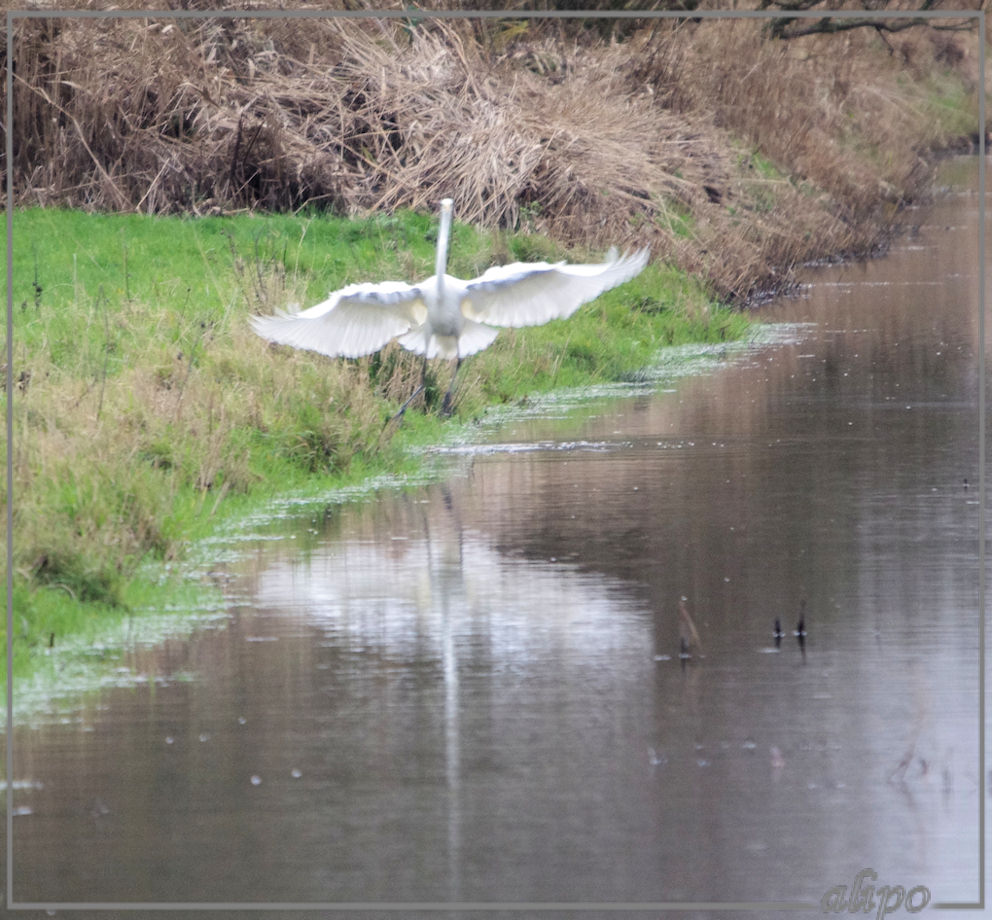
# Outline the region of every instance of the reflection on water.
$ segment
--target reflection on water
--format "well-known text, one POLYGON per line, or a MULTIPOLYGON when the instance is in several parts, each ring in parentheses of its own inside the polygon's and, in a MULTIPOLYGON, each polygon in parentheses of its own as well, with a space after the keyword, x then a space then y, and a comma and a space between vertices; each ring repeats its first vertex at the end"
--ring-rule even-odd
POLYGON ((687 378, 674 392, 598 402, 585 415, 511 422, 479 450, 460 449, 458 472, 448 482, 277 525, 232 567, 229 624, 163 650, 161 670, 195 674, 194 681, 111 691, 81 706, 78 725, 39 725, 16 733, 15 898, 34 901, 501 902, 802 902, 817 908, 826 891, 873 867, 878 885, 927 886, 935 903, 978 897, 978 521, 976 199, 964 190, 927 213, 885 261, 812 270, 802 297, 768 307, 769 319, 805 323, 801 339, 754 351, 707 378, 687 378), (691 661, 679 661, 681 597, 699 634, 691 661), (793 634, 805 600, 805 647, 793 634), (778 649, 771 630, 777 617, 785 634, 778 649))

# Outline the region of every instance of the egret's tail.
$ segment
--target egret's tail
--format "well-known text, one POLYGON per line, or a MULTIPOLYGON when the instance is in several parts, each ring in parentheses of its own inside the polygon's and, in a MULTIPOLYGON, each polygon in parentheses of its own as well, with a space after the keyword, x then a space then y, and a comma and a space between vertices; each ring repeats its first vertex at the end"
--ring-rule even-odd
POLYGON ((402 347, 420 355, 426 355, 427 359, 441 358, 449 360, 468 357, 489 347, 497 337, 499 330, 490 326, 470 320, 465 320, 459 336, 445 336, 431 335, 428 342, 422 327, 399 336, 397 340, 402 347))

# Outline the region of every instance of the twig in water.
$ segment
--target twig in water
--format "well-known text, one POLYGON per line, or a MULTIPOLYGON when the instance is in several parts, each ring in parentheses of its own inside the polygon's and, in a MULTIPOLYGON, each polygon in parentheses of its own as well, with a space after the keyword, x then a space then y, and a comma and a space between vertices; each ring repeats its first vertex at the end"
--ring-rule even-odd
POLYGON ((678 605, 679 613, 680 645, 683 651, 687 653, 694 651, 701 652, 702 648, 700 637, 686 606, 686 597, 681 597, 678 605))

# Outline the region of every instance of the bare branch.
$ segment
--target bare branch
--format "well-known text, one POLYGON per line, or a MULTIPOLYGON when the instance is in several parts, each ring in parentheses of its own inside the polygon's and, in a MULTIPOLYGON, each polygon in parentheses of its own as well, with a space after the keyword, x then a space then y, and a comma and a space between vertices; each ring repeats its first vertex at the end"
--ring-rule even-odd
MULTIPOLYGON (((955 21, 951 20, 936 21, 926 17, 898 18, 879 18, 878 14, 885 5, 868 0, 862 0, 866 15, 863 19, 840 19, 831 17, 825 8, 823 19, 784 18, 772 20, 768 31, 772 38, 791 39, 814 34, 832 34, 866 28, 874 29, 884 40, 884 33, 896 33, 915 28, 925 27, 946 31, 967 31, 974 27, 970 20, 955 21)), ((759 9, 779 9, 785 12, 807 12, 824 5, 822 0, 760 0, 759 9)), ((917 12, 928 12, 940 7, 941 0, 921 0, 917 12)))

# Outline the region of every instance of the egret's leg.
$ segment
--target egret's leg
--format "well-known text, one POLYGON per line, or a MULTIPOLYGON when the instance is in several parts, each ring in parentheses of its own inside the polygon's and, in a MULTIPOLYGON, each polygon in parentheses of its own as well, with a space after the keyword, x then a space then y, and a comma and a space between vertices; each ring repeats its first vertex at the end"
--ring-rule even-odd
POLYGON ((448 389, 442 401, 441 414, 446 417, 451 415, 452 407, 452 400, 456 379, 463 360, 459 354, 456 361, 456 367, 448 389))
POLYGON ((403 416, 408 406, 426 387, 428 360, 425 353, 422 371, 421 383, 401 406, 397 413, 389 421, 393 421, 403 416))

